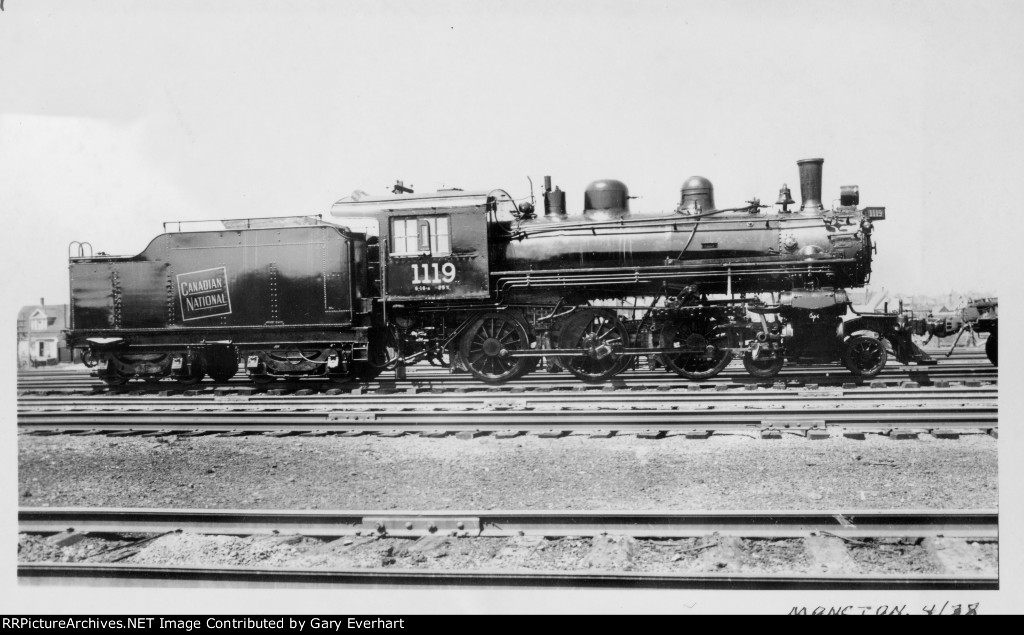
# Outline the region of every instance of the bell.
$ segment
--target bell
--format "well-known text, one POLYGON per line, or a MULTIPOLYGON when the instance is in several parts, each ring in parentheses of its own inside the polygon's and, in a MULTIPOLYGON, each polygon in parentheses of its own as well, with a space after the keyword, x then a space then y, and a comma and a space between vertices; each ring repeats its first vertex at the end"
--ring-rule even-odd
POLYGON ((783 185, 779 192, 779 197, 776 204, 783 206, 783 211, 788 212, 787 205, 796 203, 791 196, 790 190, 786 184, 783 185))

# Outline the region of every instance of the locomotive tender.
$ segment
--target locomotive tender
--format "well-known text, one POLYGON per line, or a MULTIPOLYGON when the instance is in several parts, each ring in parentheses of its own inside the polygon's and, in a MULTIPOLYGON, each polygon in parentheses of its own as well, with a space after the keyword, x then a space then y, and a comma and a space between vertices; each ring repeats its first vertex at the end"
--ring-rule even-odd
POLYGON ((843 186, 838 207, 826 211, 821 202, 822 158, 799 161, 802 203, 798 210, 784 184, 773 214, 756 199, 739 208, 717 209, 711 182, 698 176, 684 182, 679 207, 667 213, 631 213, 627 186, 616 180, 597 180, 585 189, 583 213, 568 213, 564 193, 545 178, 543 215, 500 190, 341 199, 330 209, 335 224, 313 217, 227 221, 213 231, 167 231, 135 257, 76 254, 70 258, 71 314, 69 345, 85 349, 103 381, 118 385, 134 377, 152 380, 170 376, 188 384, 208 375, 221 382, 235 375, 240 360, 254 381, 316 375, 340 382, 372 378, 384 371, 426 360, 469 372, 485 382, 501 383, 540 368, 566 370, 585 382, 605 381, 642 360, 692 379, 710 378, 740 354, 749 373, 766 378, 778 373, 785 361, 842 362, 855 374, 872 377, 884 367, 890 350, 900 362, 933 363, 910 339, 910 325, 893 313, 855 314, 844 289, 865 284, 870 276, 873 223, 884 218, 885 208, 860 208, 857 186, 843 186))

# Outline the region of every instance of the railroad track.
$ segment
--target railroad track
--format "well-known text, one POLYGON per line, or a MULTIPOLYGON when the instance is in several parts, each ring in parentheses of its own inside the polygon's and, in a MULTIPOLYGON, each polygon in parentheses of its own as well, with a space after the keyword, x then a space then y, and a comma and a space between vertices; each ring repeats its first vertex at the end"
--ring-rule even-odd
POLYGON ((993 433, 998 425, 996 371, 979 353, 959 351, 943 366, 891 368, 889 373, 865 383, 830 365, 817 373, 795 366, 769 381, 748 377, 736 361, 729 372, 707 382, 688 382, 663 372, 634 371, 603 385, 586 385, 564 375, 536 374, 503 386, 490 386, 431 366, 411 367, 406 380, 342 386, 308 380, 257 387, 246 381, 179 386, 174 382, 134 383, 122 388, 97 387, 85 368, 22 372, 19 376, 18 429, 37 434, 68 433, 151 434, 194 433, 349 434, 385 431, 391 433, 532 430, 557 428, 563 431, 638 430, 705 432, 755 429, 801 431, 832 428, 884 431, 898 429, 931 432, 953 428, 993 433), (972 377, 961 381, 939 378, 972 377))
POLYGON ((333 394, 304 391, 282 395, 225 386, 195 390, 188 394, 154 395, 142 390, 115 395, 104 393, 86 396, 64 395, 20 395, 18 406, 25 411, 135 408, 164 409, 187 408, 245 402, 264 407, 288 406, 298 408, 332 408, 359 407, 370 410, 384 406, 429 408, 442 404, 466 406, 505 403, 536 406, 542 404, 569 405, 577 403, 593 405, 595 409, 613 407, 627 409, 633 404, 717 404, 729 402, 751 404, 762 402, 794 403, 812 400, 820 404, 875 403, 923 400, 938 402, 995 401, 998 396, 998 388, 990 383, 979 386, 913 387, 906 382, 903 386, 874 389, 811 386, 770 388, 723 386, 713 390, 666 386, 655 388, 645 386, 593 388, 569 391, 536 389, 511 392, 501 391, 462 392, 417 387, 389 394, 383 404, 379 395, 357 391, 333 394))
MULTIPOLYGON (((418 387, 447 390, 512 390, 538 388, 553 389, 571 389, 586 385, 565 373, 535 373, 500 386, 491 386, 475 380, 465 373, 450 374, 447 369, 419 364, 407 369, 406 378, 397 381, 392 373, 385 373, 377 382, 337 385, 319 379, 283 380, 266 385, 257 385, 242 376, 217 385, 208 380, 190 387, 168 379, 153 383, 133 381, 122 387, 107 387, 84 367, 20 371, 18 375, 18 390, 23 393, 57 391, 71 394, 92 392, 98 390, 117 393, 144 390, 153 392, 194 390, 198 388, 217 386, 264 391, 305 389, 349 391, 356 389, 380 392, 418 387)), ((869 380, 857 377, 837 365, 787 367, 776 377, 769 379, 751 377, 736 360, 714 379, 692 382, 660 370, 635 370, 624 373, 602 386, 691 386, 803 384, 814 384, 827 386, 884 384, 911 381, 924 385, 958 382, 996 382, 997 370, 981 355, 960 352, 934 366, 889 366, 876 378, 869 380)))
POLYGON ((388 511, 326 512, 316 511, 21 508, 18 576, 23 584, 230 586, 234 585, 363 586, 634 587, 752 589, 998 589, 998 515, 990 510, 928 512, 879 510, 832 512, 620 512, 388 511), (253 555, 277 566, 237 564, 253 555))
POLYGON ((916 382, 875 382, 870 387, 773 384, 660 385, 615 383, 607 385, 489 387, 476 385, 473 389, 415 386, 387 391, 386 396, 359 388, 344 394, 334 389, 320 394, 311 389, 256 391, 240 385, 197 388, 178 394, 159 395, 139 390, 78 396, 61 394, 20 394, 18 402, 18 429, 35 433, 105 433, 168 434, 177 432, 317 434, 384 431, 405 432, 534 430, 555 427, 564 430, 604 430, 721 431, 751 428, 801 430, 835 428, 885 431, 895 429, 946 430, 956 428, 987 432, 997 429, 998 397, 996 384, 981 382, 926 387, 916 382))
POLYGON ((833 427, 864 430, 919 429, 924 432, 939 429, 969 429, 987 432, 998 428, 998 412, 996 399, 946 402, 924 400, 859 402, 845 405, 842 398, 819 402, 811 399, 795 406, 773 401, 713 404, 664 400, 659 403, 600 404, 579 402, 569 405, 540 400, 498 400, 476 404, 453 404, 437 401, 416 406, 391 405, 368 407, 364 404, 276 405, 259 401, 167 406, 135 405, 130 402, 107 407, 19 408, 18 429, 35 433, 82 432, 121 432, 165 434, 190 431, 210 433, 273 433, 302 434, 364 431, 410 432, 535 430, 555 427, 562 431, 595 430, 723 431, 749 428, 804 430, 833 427))

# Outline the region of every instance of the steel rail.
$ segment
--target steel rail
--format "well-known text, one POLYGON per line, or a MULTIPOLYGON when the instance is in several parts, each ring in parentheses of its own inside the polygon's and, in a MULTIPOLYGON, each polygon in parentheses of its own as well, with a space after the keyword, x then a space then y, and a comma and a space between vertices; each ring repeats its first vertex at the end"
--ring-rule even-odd
MULTIPOLYGON (((996 375, 998 369, 986 360, 955 359, 951 361, 943 360, 938 364, 920 366, 916 365, 888 364, 880 375, 918 373, 985 372, 996 375)), ((91 370, 82 368, 78 370, 46 371, 19 371, 17 378, 20 383, 51 381, 95 380, 91 370)), ((817 365, 819 366, 804 365, 784 367, 778 376, 793 375, 843 375, 851 378, 855 377, 839 364, 817 365)), ((440 375, 450 377, 447 367, 411 366, 406 368, 407 375, 411 377, 440 375)), ((653 371, 643 368, 637 368, 620 373, 617 377, 626 379, 635 377, 654 376, 662 379, 675 376, 662 369, 653 371)), ((722 371, 721 375, 749 376, 743 368, 741 360, 734 360, 722 371)), ((533 377, 547 375, 553 378, 559 378, 557 374, 540 372, 526 376, 533 377)), ((467 373, 458 373, 455 378, 470 378, 467 373)), ((311 378, 315 381, 328 381, 323 378, 311 378)), ((688 381, 679 377, 681 381, 688 381)))
MULTIPOLYGON (((983 350, 962 352, 960 349, 956 349, 952 356, 947 358, 948 349, 921 349, 933 356, 939 356, 938 364, 922 366, 921 368, 937 368, 976 363, 980 366, 992 366, 983 350)), ((73 376, 90 373, 91 369, 84 366, 75 365, 71 367, 62 367, 24 368, 18 370, 18 377, 26 377, 34 375, 56 375, 73 376)), ((823 367, 829 366, 842 370, 841 364, 789 364, 786 369, 795 369, 819 366, 823 367)), ((423 371, 429 371, 433 368, 427 364, 407 367, 410 372, 423 371)), ((905 366, 890 358, 890 367, 905 366)), ((741 360, 737 359, 732 364, 736 367, 741 368, 741 360)))
MULTIPOLYGON (((919 365, 890 363, 883 369, 882 374, 930 373, 973 370, 990 372, 995 375, 998 369, 985 359, 955 359, 949 360, 942 359, 937 365, 919 365)), ((96 379, 89 368, 73 370, 51 371, 19 371, 17 378, 21 382, 30 381, 96 379)), ((819 365, 786 365, 778 375, 803 374, 839 374, 854 377, 848 370, 838 364, 823 364, 819 365)), ((413 376, 449 375, 448 369, 440 366, 406 366, 407 375, 413 376)), ((662 368, 654 371, 644 368, 637 368, 622 372, 618 377, 627 378, 636 376, 653 375, 664 378, 673 376, 662 368)), ((742 360, 733 360, 721 373, 727 375, 731 374, 742 376, 747 374, 742 365, 742 360)), ((538 372, 528 376, 542 375, 551 373, 538 372)), ((311 378, 318 381, 326 381, 325 378, 311 378)), ((467 373, 458 373, 464 377, 469 377, 467 373)))
POLYGON ((446 570, 280 569, 234 566, 203 567, 62 563, 26 563, 18 565, 17 575, 20 583, 41 585, 136 586, 150 584, 156 586, 271 588, 394 587, 418 588, 460 587, 517 588, 617 588, 735 590, 992 590, 999 589, 998 576, 989 575, 944 574, 856 575, 735 574, 695 573, 675 575, 654 573, 619 572, 578 572, 446 570))
MULTIPOLYGON (((898 369, 908 372, 935 372, 948 368, 968 365, 990 370, 994 373, 996 370, 987 359, 983 351, 962 351, 957 348, 952 357, 947 359, 942 352, 946 349, 926 349, 931 355, 944 355, 937 365, 922 366, 897 364, 892 360, 882 374, 898 369)), ((64 379, 88 378, 91 370, 83 366, 70 368, 18 369, 18 381, 35 380, 50 377, 58 377, 64 379)), ((812 371, 818 373, 831 371, 851 376, 839 363, 819 365, 787 365, 780 374, 788 374, 812 371)), ((408 374, 424 374, 441 373, 447 375, 447 369, 425 365, 407 367, 408 374)), ((741 361, 736 358, 724 372, 724 374, 734 370, 744 374, 741 361)), ((624 372, 621 377, 650 372, 642 369, 624 372)), ((664 377, 666 373, 658 370, 657 374, 664 377)))
MULTIPOLYGON (((939 356, 939 363, 924 366, 930 368, 971 363, 992 366, 983 350, 963 352, 958 349, 950 357, 946 357, 949 349, 921 349, 933 356, 939 356)), ((72 375, 90 373, 92 369, 83 365, 76 364, 71 366, 62 366, 31 368, 20 368, 18 372, 19 376, 58 374, 72 375)), ((830 363, 794 363, 786 367, 791 368, 826 366, 840 367, 838 362, 830 363)), ((428 364, 408 366, 410 372, 418 370, 430 371, 433 367, 428 364)), ((904 366, 892 357, 890 361, 890 366, 904 366)), ((740 359, 734 359, 734 365, 739 366, 740 359)))
POLYGON ((563 374, 537 373, 497 386, 478 381, 465 374, 450 374, 446 371, 409 373, 404 381, 385 378, 366 383, 334 384, 325 379, 308 378, 284 380, 270 384, 257 384, 242 377, 223 383, 207 381, 188 386, 172 380, 162 380, 157 383, 131 382, 121 387, 108 387, 97 379, 86 376, 71 378, 43 378, 30 381, 19 380, 17 387, 19 391, 48 390, 59 392, 92 390, 96 389, 114 392, 137 390, 193 390, 214 387, 246 387, 263 391, 277 388, 322 387, 350 390, 354 387, 385 389, 400 386, 433 385, 470 390, 506 390, 516 387, 584 388, 588 386, 627 386, 647 382, 674 387, 733 385, 764 385, 802 383, 824 385, 865 385, 890 382, 913 381, 926 385, 935 382, 998 381, 998 375, 995 368, 989 365, 969 368, 947 368, 924 370, 913 367, 907 371, 889 370, 872 379, 859 378, 842 369, 832 368, 818 372, 801 371, 797 372, 784 371, 773 378, 753 378, 740 369, 734 372, 728 369, 714 378, 698 381, 690 381, 662 371, 634 371, 620 375, 602 384, 586 384, 563 374))
POLYGON ((876 509, 821 511, 661 511, 643 512, 616 510, 605 511, 481 510, 356 510, 348 511, 235 509, 231 510, 146 508, 22 508, 18 510, 19 531, 29 533, 57 533, 72 530, 82 533, 156 533, 176 530, 233 535, 284 533, 326 537, 353 535, 356 531, 384 533, 399 537, 420 536, 457 529, 481 536, 513 536, 522 534, 550 536, 594 536, 605 533, 664 538, 704 536, 712 534, 762 538, 806 537, 810 533, 824 531, 847 538, 925 536, 988 539, 998 538, 998 511, 991 509, 965 510, 880 510, 876 509))
POLYGON ((681 412, 715 410, 720 412, 743 411, 778 411, 782 403, 805 410, 833 411, 839 407, 850 413, 913 409, 960 413, 968 409, 980 409, 985 412, 997 409, 997 396, 994 392, 956 393, 946 396, 899 392, 884 396, 874 393, 853 396, 819 389, 791 394, 753 394, 745 391, 729 394, 724 391, 679 393, 596 393, 578 392, 562 394, 515 393, 507 396, 486 393, 477 395, 406 393, 390 395, 384 404, 377 395, 351 395, 328 397, 268 397, 261 395, 207 395, 203 397, 167 398, 124 397, 89 400, 64 400, 51 398, 19 401, 17 414, 27 416, 115 413, 177 413, 201 408, 212 415, 266 411, 319 413, 360 412, 400 413, 418 410, 433 412, 455 412, 500 410, 549 411, 668 411, 681 412))
MULTIPOLYGON (((813 382, 818 379, 842 379, 849 382, 861 382, 914 375, 919 376, 936 376, 942 378, 953 375, 983 375, 998 378, 997 369, 989 364, 894 368, 885 370, 874 378, 858 377, 839 367, 827 367, 816 370, 800 369, 785 369, 774 377, 764 378, 750 376, 741 368, 728 367, 718 375, 705 381, 719 381, 724 380, 762 383, 787 379, 813 382)), ((467 384, 482 386, 487 384, 474 379, 467 373, 449 373, 446 368, 433 372, 407 369, 407 381, 425 380, 462 381, 467 384)), ((644 380, 687 384, 693 382, 660 369, 655 371, 637 370, 621 373, 612 379, 619 381, 644 380)), ((97 378, 82 373, 74 376, 42 376, 29 379, 19 378, 18 385, 22 386, 74 382, 101 386, 105 384, 97 378)), ((549 373, 541 371, 529 374, 511 383, 548 382, 546 381, 583 383, 560 373, 549 373)), ((324 383, 331 383, 327 378, 308 377, 288 379, 282 378, 276 383, 288 383, 298 381, 324 383)), ((254 384, 251 380, 240 375, 224 384, 254 384)), ((165 377, 159 381, 159 385, 186 385, 165 377)), ((361 383, 375 384, 396 381, 383 375, 379 380, 361 383)), ((129 385, 144 385, 141 381, 129 385)))
MULTIPOLYGON (((580 402, 597 405, 618 404, 624 410, 640 404, 672 404, 737 402, 742 403, 777 402, 846 405, 852 402, 868 402, 879 405, 891 402, 911 403, 936 402, 996 401, 999 393, 995 387, 989 386, 969 389, 937 388, 876 389, 855 391, 833 388, 761 390, 731 390, 697 391, 640 389, 603 391, 545 391, 535 390, 504 394, 484 391, 471 393, 429 389, 417 389, 413 392, 398 392, 387 395, 387 406, 435 407, 438 403, 483 406, 510 399, 518 406, 549 404, 563 405, 580 402)), ((272 395, 265 393, 247 394, 226 389, 222 392, 210 391, 191 396, 136 394, 111 395, 106 393, 82 397, 62 395, 18 396, 18 411, 69 411, 102 408, 145 408, 154 410, 196 407, 227 408, 238 407, 239 402, 258 407, 289 406, 326 409, 341 406, 381 407, 381 394, 355 392, 332 395, 272 395)))
POLYGON ((497 409, 459 410, 337 410, 315 413, 284 407, 273 413, 267 406, 247 411, 212 411, 201 409, 166 412, 129 411, 71 412, 22 412, 18 414, 18 429, 59 431, 109 429, 156 431, 168 429, 217 432, 294 430, 371 430, 385 428, 408 431, 442 428, 500 431, 512 427, 555 427, 561 429, 604 429, 653 428, 665 430, 719 430, 749 427, 804 428, 831 426, 866 429, 971 428, 989 430, 998 428, 998 410, 994 406, 969 406, 956 410, 945 408, 848 409, 840 412, 836 408, 802 409, 798 411, 775 409, 725 411, 708 409, 615 409, 601 410, 579 408, 516 410, 497 409))

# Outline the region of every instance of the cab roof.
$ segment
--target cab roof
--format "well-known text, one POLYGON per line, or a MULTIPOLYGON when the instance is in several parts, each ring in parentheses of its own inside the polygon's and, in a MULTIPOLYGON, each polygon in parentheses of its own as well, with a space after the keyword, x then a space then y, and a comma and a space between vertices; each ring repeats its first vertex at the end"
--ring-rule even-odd
POLYGON ((334 203, 329 211, 332 217, 360 216, 395 211, 415 209, 467 207, 485 206, 490 198, 502 195, 507 196, 502 190, 461 191, 457 190, 444 190, 438 192, 423 194, 413 194, 382 196, 366 196, 356 200, 352 197, 346 197, 334 203))

